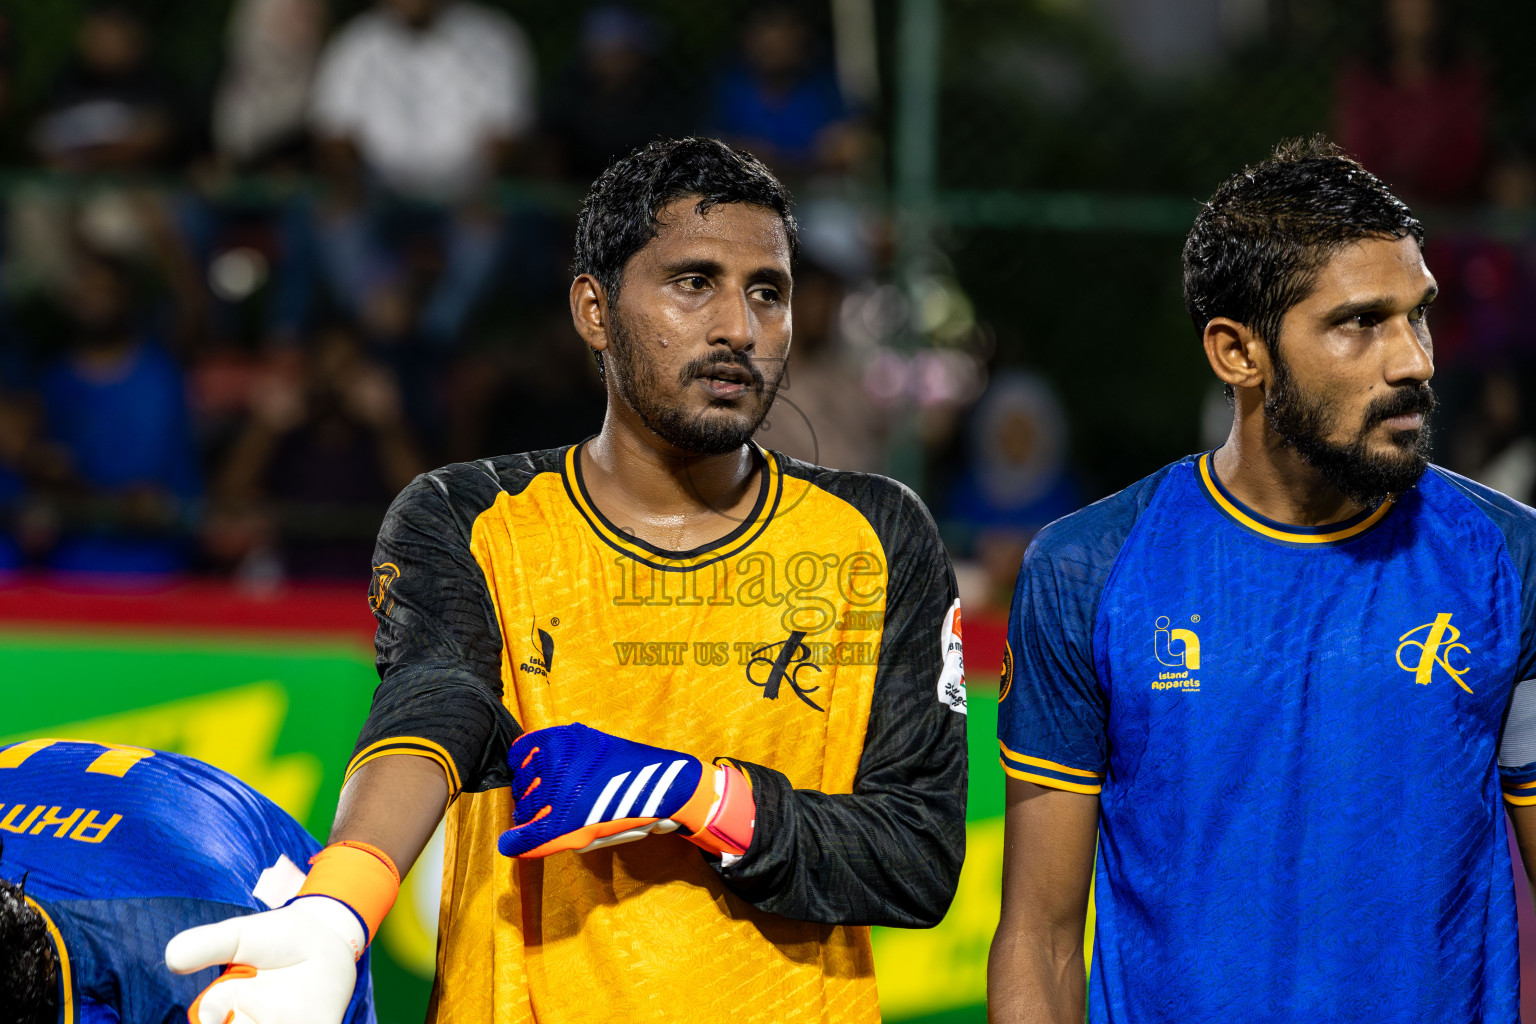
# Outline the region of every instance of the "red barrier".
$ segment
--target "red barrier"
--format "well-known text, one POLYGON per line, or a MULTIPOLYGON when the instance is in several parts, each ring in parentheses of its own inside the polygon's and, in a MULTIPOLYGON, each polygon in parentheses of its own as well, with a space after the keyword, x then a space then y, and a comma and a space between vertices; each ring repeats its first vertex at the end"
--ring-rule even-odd
POLYGON ((183 582, 148 591, 117 586, 67 587, 53 582, 25 581, 0 587, 0 625, 57 628, 93 627, 118 630, 238 633, 252 632, 344 635, 372 642, 374 622, 366 597, 366 585, 284 587, 265 592, 256 592, 217 582, 183 582))

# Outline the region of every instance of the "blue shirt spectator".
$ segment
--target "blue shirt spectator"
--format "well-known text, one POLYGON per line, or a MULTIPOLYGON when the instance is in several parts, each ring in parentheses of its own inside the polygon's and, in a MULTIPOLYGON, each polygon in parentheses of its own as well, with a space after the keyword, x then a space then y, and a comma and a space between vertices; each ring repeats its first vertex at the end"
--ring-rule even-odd
POLYGON ((823 131, 849 116, 836 80, 828 69, 815 72, 780 91, 769 90, 747 67, 727 71, 719 83, 716 108, 717 131, 725 137, 768 148, 782 161, 797 165, 810 165, 816 160, 823 131))
POLYGON ((852 118, 833 72, 824 62, 814 60, 810 31, 798 11, 786 4, 764 8, 752 16, 745 27, 742 45, 743 64, 727 70, 716 84, 712 132, 747 148, 785 173, 821 169, 844 162, 844 137, 852 118))
POLYGON ((51 437, 69 449, 75 470, 83 481, 100 490, 116 491, 147 485, 190 500, 198 493, 198 481, 183 379, 179 368, 158 343, 144 339, 133 346, 107 374, 72 359, 63 361, 46 374, 43 387, 51 437))
POLYGON ((98 255, 80 259, 71 299, 78 332, 73 352, 46 372, 41 383, 49 437, 61 459, 61 480, 66 492, 85 501, 65 507, 65 536, 48 561, 56 570, 91 573, 171 573, 186 567, 187 543, 175 529, 185 505, 199 495, 200 485, 183 377, 179 367, 153 338, 132 328, 129 283, 122 268, 98 255), (90 499, 106 499, 99 507, 90 499))

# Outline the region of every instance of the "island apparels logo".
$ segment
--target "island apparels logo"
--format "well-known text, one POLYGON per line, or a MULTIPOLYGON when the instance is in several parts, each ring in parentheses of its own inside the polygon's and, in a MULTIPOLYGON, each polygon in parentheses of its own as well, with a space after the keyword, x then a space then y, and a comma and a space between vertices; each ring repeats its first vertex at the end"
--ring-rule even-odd
POLYGON ((519 671, 526 675, 543 677, 547 679, 551 671, 554 653, 554 640, 550 633, 535 624, 529 633, 530 649, 536 648, 540 653, 531 655, 519 665, 519 671))
MULTIPOLYGON (((1169 617, 1163 616, 1156 620, 1154 632, 1154 653, 1159 664, 1165 666, 1152 684, 1152 689, 1161 691, 1174 690, 1185 692, 1199 692, 1201 680, 1193 674, 1201 668, 1201 651, 1199 636, 1190 629, 1172 628, 1169 617)), ((1190 623, 1199 623, 1200 615, 1191 615, 1190 623)))

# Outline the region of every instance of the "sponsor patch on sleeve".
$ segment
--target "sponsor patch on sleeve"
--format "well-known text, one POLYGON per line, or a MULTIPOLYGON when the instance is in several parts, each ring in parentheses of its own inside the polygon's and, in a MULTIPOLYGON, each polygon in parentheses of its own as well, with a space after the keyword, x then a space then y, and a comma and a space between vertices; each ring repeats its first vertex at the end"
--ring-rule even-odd
POLYGON ((960 714, 967 714, 967 705, 962 646, 962 629, 960 601, 956 598, 945 617, 941 631, 941 673, 938 681, 937 692, 938 700, 960 714))

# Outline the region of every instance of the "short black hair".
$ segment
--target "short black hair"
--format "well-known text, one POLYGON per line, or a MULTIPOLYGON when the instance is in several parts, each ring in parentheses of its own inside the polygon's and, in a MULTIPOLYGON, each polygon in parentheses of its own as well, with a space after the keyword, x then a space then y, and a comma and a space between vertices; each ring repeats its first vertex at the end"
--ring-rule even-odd
POLYGON ((798 254, 798 228, 791 209, 791 196, 771 171, 757 157, 711 138, 694 137, 653 141, 613 163, 595 180, 580 209, 575 240, 574 273, 594 276, 612 301, 617 296, 625 265, 658 234, 657 217, 663 208, 680 199, 698 196, 696 210, 701 214, 716 204, 741 203, 772 209, 783 221, 792 259, 798 254))
POLYGON ((22 886, 0 878, 0 1024, 52 1024, 57 1019, 59 967, 56 950, 49 938, 45 922, 37 908, 26 901, 22 886))
POLYGON ((1183 281, 1185 305, 1198 333, 1215 317, 1226 317, 1245 325, 1273 348, 1278 344, 1281 322, 1286 312, 1311 293, 1319 273, 1339 247, 1367 238, 1398 239, 1411 235, 1422 247, 1423 229, 1408 207, 1377 178, 1322 135, 1283 141, 1269 158, 1224 180, 1197 216, 1183 249, 1183 281))

